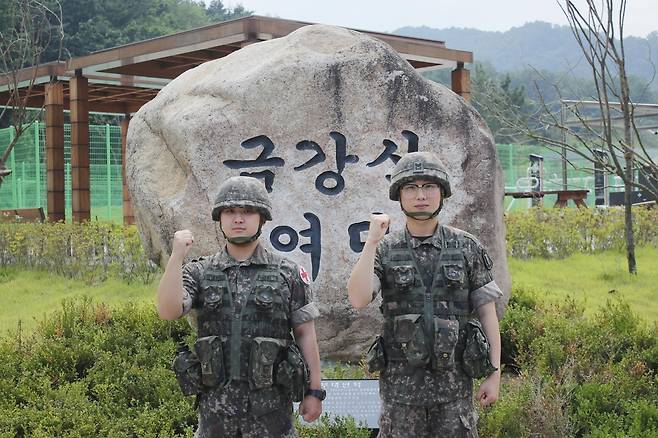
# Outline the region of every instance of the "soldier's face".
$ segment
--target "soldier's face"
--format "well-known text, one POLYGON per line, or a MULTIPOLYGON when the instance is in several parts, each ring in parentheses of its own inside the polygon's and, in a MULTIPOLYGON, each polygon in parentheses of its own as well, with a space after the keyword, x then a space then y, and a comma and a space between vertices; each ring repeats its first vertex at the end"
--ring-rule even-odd
POLYGON ((408 212, 423 212, 432 213, 438 209, 441 201, 441 193, 440 186, 433 181, 425 179, 418 179, 403 185, 400 190, 400 201, 404 210, 408 212))
POLYGON ((250 237, 257 233, 260 223, 261 218, 259 212, 250 208, 235 207, 222 210, 220 217, 221 224, 225 234, 229 238, 246 236, 250 237))

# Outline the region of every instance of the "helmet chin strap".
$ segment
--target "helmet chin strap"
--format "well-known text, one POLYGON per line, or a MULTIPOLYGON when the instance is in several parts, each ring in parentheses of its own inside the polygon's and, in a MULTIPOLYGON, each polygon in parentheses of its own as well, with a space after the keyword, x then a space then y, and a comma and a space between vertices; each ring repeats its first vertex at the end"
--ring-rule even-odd
POLYGON ((443 204, 443 198, 441 198, 440 203, 438 207, 435 211, 431 213, 421 212, 409 212, 404 209, 400 201, 400 207, 404 214, 409 217, 419 221, 424 221, 429 220, 437 216, 442 208, 443 204))
POLYGON ((228 237, 224 231, 220 219, 219 223, 220 229, 226 240, 231 243, 239 246, 248 244, 258 239, 261 233, 263 223, 262 219, 259 225, 257 232, 252 236, 244 236, 228 237))

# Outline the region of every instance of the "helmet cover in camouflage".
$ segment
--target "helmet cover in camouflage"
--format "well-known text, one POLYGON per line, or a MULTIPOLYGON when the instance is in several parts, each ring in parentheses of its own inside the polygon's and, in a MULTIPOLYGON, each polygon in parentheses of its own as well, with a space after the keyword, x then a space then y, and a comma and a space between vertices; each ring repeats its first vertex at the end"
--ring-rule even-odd
POLYGON ((235 207, 249 207, 257 210, 265 221, 272 220, 272 208, 268 193, 263 183, 256 178, 244 176, 235 176, 227 179, 221 184, 212 209, 212 220, 219 221, 222 210, 235 207))
POLYGON ((443 189, 443 198, 447 198, 451 196, 451 189, 450 184, 446 170, 435 153, 427 152, 413 152, 405 155, 400 159, 392 171, 389 189, 389 198, 395 201, 399 201, 399 189, 405 184, 417 179, 423 179, 433 181, 440 185, 443 189))

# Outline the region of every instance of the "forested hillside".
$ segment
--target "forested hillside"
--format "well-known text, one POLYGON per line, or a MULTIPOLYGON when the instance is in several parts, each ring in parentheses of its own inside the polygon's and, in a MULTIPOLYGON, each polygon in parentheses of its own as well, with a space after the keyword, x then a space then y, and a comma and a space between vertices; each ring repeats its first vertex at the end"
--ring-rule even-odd
MULTIPOLYGON (((434 29, 424 26, 400 28, 394 32, 398 34, 445 41, 449 48, 472 51, 476 62, 491 64, 497 71, 506 72, 521 70, 531 67, 539 70, 560 73, 570 71, 576 76, 588 77, 592 74, 587 64, 581 61, 579 49, 568 26, 560 26, 542 22, 531 22, 504 32, 486 31, 469 28, 434 29)), ((627 74, 650 80, 654 74, 654 66, 652 62, 658 62, 658 23, 657 30, 645 38, 625 37, 625 47, 627 63, 627 74)))

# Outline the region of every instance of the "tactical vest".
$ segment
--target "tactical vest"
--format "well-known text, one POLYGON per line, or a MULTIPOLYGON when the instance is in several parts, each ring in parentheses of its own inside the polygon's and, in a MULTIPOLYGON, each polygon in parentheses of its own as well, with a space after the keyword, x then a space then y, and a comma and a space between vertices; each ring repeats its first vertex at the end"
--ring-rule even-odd
POLYGON ((465 343, 465 326, 471 311, 469 299, 470 286, 463 251, 465 244, 464 238, 446 227, 439 225, 442 236, 442 245, 438 261, 434 265, 431 285, 424 284, 418 264, 413 255, 408 232, 405 229, 405 239, 394 243, 382 260, 385 278, 382 284, 382 301, 381 310, 384 316, 384 328, 382 336, 388 362, 406 363, 413 368, 429 369, 435 371, 452 369, 460 365, 461 352, 465 343))
POLYGON ((205 270, 200 287, 200 297, 201 307, 197 315, 198 337, 217 336, 221 339, 223 354, 223 362, 227 369, 226 378, 232 380, 253 381, 249 364, 254 358, 254 344, 258 344, 265 338, 276 341, 281 349, 267 347, 260 354, 273 356, 264 359, 273 363, 292 342, 291 330, 287 310, 287 304, 282 297, 281 290, 285 285, 281 275, 280 265, 268 264, 258 268, 251 290, 239 313, 235 312, 233 296, 236 291, 232 291, 226 274, 212 263, 205 270))

